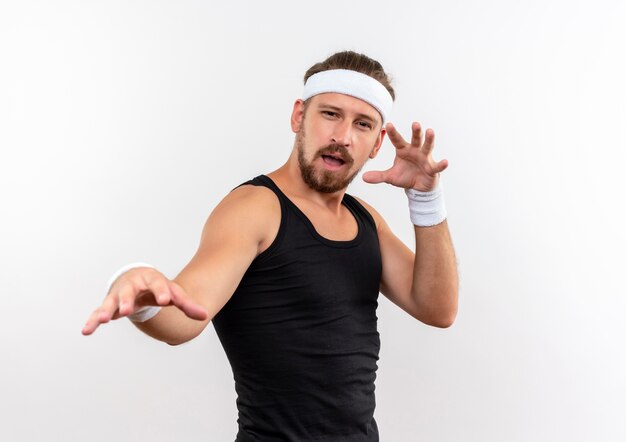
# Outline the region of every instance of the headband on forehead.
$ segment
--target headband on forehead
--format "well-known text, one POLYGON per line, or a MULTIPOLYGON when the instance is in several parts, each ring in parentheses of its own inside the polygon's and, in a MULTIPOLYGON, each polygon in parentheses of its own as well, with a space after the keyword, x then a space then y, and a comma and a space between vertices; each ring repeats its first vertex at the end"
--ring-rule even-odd
POLYGON ((352 70, 338 69, 334 69, 317 73, 309 77, 305 85, 302 99, 305 100, 313 96, 324 93, 338 93, 352 96, 362 100, 370 104, 381 114, 384 126, 391 113, 393 102, 391 95, 381 83, 369 76, 352 70))

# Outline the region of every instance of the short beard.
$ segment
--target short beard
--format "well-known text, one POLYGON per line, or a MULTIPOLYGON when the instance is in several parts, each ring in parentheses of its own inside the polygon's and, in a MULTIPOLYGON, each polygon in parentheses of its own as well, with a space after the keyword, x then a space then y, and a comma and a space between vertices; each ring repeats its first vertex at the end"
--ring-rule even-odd
POLYGON ((337 144, 331 144, 316 152, 310 163, 307 163, 304 154, 304 128, 302 127, 300 132, 296 136, 296 145, 298 153, 298 162, 303 180, 312 189, 322 193, 332 193, 346 189, 360 171, 360 168, 352 174, 340 180, 335 173, 325 170, 320 171, 317 175, 316 170, 313 165, 314 160, 326 154, 337 152, 341 154, 347 165, 351 165, 354 161, 345 147, 337 144))

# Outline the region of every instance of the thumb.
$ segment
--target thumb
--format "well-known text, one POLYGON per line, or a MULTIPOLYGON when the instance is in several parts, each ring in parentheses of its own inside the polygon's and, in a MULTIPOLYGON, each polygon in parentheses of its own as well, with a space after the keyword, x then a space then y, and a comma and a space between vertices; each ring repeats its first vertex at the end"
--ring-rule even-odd
POLYGON ((363 174, 362 178, 365 182, 369 183, 374 184, 385 182, 386 174, 387 176, 387 171, 368 171, 363 174))
POLYGON ((173 296, 172 300, 174 305, 184 312, 184 314, 190 318, 197 320, 204 320, 208 318, 208 313, 205 308, 190 298, 182 287, 174 281, 170 281, 170 286, 173 296))

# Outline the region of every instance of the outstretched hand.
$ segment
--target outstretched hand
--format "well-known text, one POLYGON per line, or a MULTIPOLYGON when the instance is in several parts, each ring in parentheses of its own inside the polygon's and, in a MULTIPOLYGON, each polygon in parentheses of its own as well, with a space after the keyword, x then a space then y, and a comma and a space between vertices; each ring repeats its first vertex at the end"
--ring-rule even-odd
POLYGON ((155 268, 139 267, 127 271, 114 282, 101 306, 96 309, 89 317, 82 331, 83 335, 91 335, 100 325, 119 318, 127 316, 135 312, 140 308, 146 306, 175 306, 190 318, 201 321, 209 318, 206 310, 189 296, 182 287, 175 282, 169 280, 155 268))
POLYGON ((432 157, 435 136, 433 129, 427 129, 423 138, 421 125, 416 121, 412 125, 412 137, 410 143, 405 140, 391 123, 387 123, 386 128, 389 138, 396 149, 396 154, 392 168, 382 171, 370 171, 363 174, 363 181, 374 184, 384 183, 407 189, 411 188, 420 191, 427 192, 432 190, 436 187, 439 173, 448 168, 448 163, 445 159, 438 162, 434 161, 432 157))

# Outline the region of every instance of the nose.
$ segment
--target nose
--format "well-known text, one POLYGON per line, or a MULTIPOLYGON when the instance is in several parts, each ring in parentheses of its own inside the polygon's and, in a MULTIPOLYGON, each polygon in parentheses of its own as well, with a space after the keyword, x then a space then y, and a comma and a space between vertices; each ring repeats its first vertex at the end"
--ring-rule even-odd
POLYGON ((342 120, 335 125, 334 130, 332 136, 332 142, 346 147, 351 144, 351 132, 352 126, 350 122, 345 120, 342 120))

